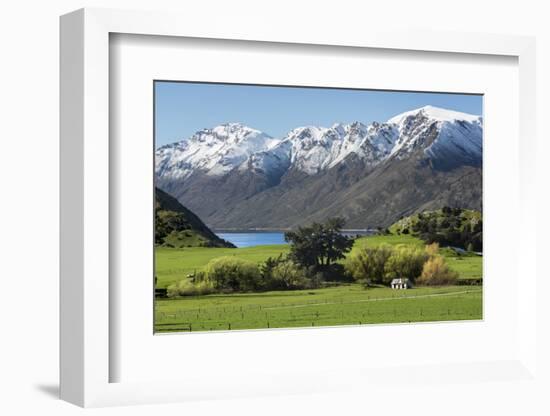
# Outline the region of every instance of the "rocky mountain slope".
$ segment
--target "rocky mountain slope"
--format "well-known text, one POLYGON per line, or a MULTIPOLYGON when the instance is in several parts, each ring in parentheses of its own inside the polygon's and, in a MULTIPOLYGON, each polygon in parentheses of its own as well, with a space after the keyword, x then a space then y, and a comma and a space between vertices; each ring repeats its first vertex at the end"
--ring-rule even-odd
POLYGON ((282 138, 276 138, 238 123, 232 123, 201 131, 186 140, 159 148, 156 154, 157 185, 185 203, 211 226, 219 228, 283 228, 336 215, 343 215, 348 219, 347 227, 364 228, 389 225, 400 217, 425 209, 433 209, 448 206, 481 210, 482 117, 428 106, 395 116, 386 122, 335 124, 329 128, 309 126, 294 129, 282 138))

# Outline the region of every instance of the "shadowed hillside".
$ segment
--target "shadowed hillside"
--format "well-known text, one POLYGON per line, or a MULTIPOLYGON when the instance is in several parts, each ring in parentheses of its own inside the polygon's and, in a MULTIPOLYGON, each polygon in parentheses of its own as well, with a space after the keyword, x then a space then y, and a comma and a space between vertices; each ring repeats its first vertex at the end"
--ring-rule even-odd
POLYGON ((155 244, 171 247, 226 247, 233 248, 234 245, 218 237, 202 222, 198 216, 178 202, 176 199, 160 189, 156 188, 155 193, 156 204, 155 209, 155 244))

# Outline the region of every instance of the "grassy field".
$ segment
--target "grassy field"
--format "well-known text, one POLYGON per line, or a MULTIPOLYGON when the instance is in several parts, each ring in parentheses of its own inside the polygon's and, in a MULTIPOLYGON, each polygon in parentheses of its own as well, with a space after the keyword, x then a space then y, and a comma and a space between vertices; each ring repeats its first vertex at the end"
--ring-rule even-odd
POLYGON ((223 256, 234 256, 258 263, 265 261, 269 257, 277 257, 279 254, 288 252, 288 245, 267 245, 244 248, 214 248, 194 247, 177 249, 171 248, 157 247, 155 250, 156 263, 157 287, 163 288, 183 279, 189 274, 200 270, 212 259, 223 256))
MULTIPOLYGON (((189 274, 202 269, 211 259, 222 256, 234 256, 255 262, 265 261, 269 257, 275 257, 282 253, 288 253, 288 245, 268 245, 245 248, 208 248, 196 247, 176 249, 160 247, 156 247, 156 274, 158 279, 157 286, 163 288, 183 279, 189 274)), ((458 256, 450 249, 442 249, 441 253, 445 256, 450 267, 458 272, 461 278, 479 278, 482 274, 482 257, 474 255, 468 256, 458 256)), ((414 245, 422 248, 425 244, 417 238, 407 235, 389 235, 387 236, 376 236, 364 237, 357 240, 351 254, 365 245, 372 246, 387 244, 395 246, 400 245, 414 245)))
MULTIPOLYGON (((405 291, 397 291, 387 288, 375 288, 365 289, 356 283, 321 289, 188 297, 177 299, 157 299, 155 303, 155 332, 230 330, 266 328, 323 326, 456 320, 473 320, 482 318, 482 288, 478 286, 461 286, 434 288, 416 288, 405 291)), ((237 249, 223 248, 186 248, 178 249, 157 247, 156 252, 157 287, 166 287, 201 269, 213 258, 230 255, 256 262, 262 262, 269 257, 275 257, 288 252, 288 245, 272 245, 237 249)), ((458 255, 450 249, 439 250, 445 257, 450 267, 457 271, 462 279, 482 277, 482 257, 473 255, 458 255)), ((425 246, 422 241, 409 235, 366 236, 357 240, 351 253, 365 246, 377 246, 381 244, 425 246)))
POLYGON ((471 287, 417 288, 405 291, 397 291, 387 288, 374 288, 366 290, 356 283, 330 288, 308 290, 222 295, 212 295, 179 299, 161 299, 156 301, 155 310, 155 328, 156 332, 229 330, 267 328, 324 326, 341 325, 360 325, 364 324, 459 320, 474 320, 482 318, 482 287, 471 287))

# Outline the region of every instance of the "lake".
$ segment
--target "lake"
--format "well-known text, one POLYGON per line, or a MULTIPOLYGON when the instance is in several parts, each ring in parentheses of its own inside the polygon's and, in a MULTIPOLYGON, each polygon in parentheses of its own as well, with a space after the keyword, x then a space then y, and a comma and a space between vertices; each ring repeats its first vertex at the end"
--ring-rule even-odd
POLYGON ((287 244, 284 239, 284 232, 216 232, 216 235, 221 238, 232 243, 238 248, 245 247, 250 247, 262 245, 287 244))
MULTIPOLYGON (((278 231, 220 231, 215 234, 221 238, 232 243, 238 248, 245 247, 251 247, 260 245, 264 245, 287 244, 284 239, 284 232, 278 231)), ((373 233, 372 231, 351 231, 343 232, 344 235, 369 235, 373 233)))

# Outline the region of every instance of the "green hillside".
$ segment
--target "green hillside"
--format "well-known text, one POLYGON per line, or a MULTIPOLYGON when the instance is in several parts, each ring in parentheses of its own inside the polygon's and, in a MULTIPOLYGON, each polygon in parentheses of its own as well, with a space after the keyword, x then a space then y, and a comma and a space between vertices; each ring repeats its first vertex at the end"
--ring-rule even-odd
POLYGON ((426 243, 436 242, 443 246, 453 246, 462 248, 469 251, 482 252, 482 214, 478 211, 465 209, 445 207, 441 209, 432 211, 426 211, 403 218, 399 220, 389 227, 390 233, 397 235, 413 235, 418 237, 426 243))
POLYGON ((155 188, 155 197, 156 201, 155 212, 155 244, 161 246, 178 248, 187 247, 219 247, 234 248, 234 245, 218 237, 201 221, 199 217, 180 203, 176 199, 160 189, 155 188))

